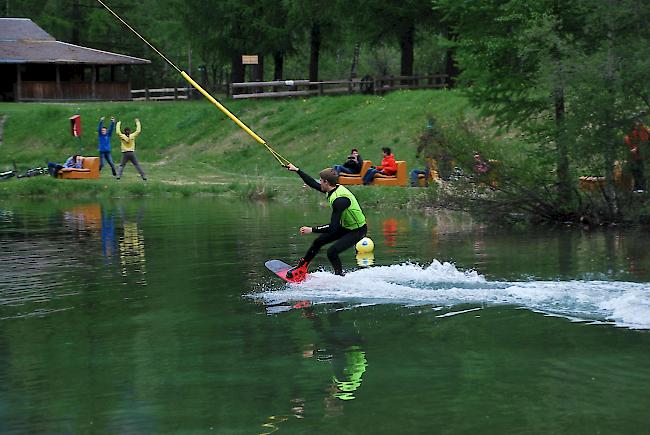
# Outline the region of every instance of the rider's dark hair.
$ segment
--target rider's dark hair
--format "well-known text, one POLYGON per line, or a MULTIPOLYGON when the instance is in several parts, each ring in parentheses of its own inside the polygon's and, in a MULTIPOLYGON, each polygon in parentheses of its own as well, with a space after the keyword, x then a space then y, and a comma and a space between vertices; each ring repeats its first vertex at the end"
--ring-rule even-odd
POLYGON ((320 178, 325 181, 332 186, 336 186, 338 182, 338 176, 336 171, 332 168, 327 168, 322 170, 319 174, 320 178))

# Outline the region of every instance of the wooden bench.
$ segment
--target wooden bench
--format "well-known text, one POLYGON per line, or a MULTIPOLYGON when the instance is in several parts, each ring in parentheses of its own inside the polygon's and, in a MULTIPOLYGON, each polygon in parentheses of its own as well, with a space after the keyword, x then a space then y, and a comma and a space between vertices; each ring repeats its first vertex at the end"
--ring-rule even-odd
POLYGON ((439 178, 437 171, 433 170, 430 170, 428 180, 425 174, 418 174, 418 177, 416 185, 418 187, 426 187, 437 179, 439 178))
POLYGON ((429 168, 429 177, 427 178, 425 174, 418 174, 415 186, 413 187, 427 187, 431 183, 436 180, 440 178, 438 171, 438 163, 436 159, 426 158, 430 167, 429 168))
POLYGON ((362 184, 362 177, 366 172, 372 165, 372 162, 368 160, 364 160, 362 166, 360 174, 352 174, 340 173, 338 182, 342 185, 358 185, 362 184))
MULTIPOLYGON (((623 190, 632 191, 634 187, 634 178, 628 174, 624 174, 622 168, 622 163, 619 161, 614 162, 613 179, 615 186, 623 190)), ((580 176, 578 188, 582 191, 592 192, 595 191, 602 191, 605 186, 605 176, 580 176)))
POLYGON ((395 175, 389 176, 381 174, 376 174, 372 183, 372 184, 386 186, 407 186, 409 181, 409 175, 406 161, 397 161, 397 172, 395 175))
POLYGON ((99 157, 83 157, 82 168, 63 168, 58 171, 58 178, 65 179, 98 179, 100 174, 99 169, 100 162, 99 157))

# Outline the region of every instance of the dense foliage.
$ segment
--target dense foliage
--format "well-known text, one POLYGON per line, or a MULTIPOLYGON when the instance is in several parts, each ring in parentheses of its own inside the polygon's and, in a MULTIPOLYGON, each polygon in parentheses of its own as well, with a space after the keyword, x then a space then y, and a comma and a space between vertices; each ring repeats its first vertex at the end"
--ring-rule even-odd
MULTIPOLYGON (((632 195, 616 173, 616 167, 629 175, 630 152, 622 140, 636 120, 644 120, 650 109, 650 96, 646 76, 650 66, 650 3, 639 0, 576 0, 568 3, 556 0, 412 0, 373 2, 365 0, 333 1, 281 0, 144 0, 130 3, 107 2, 169 56, 205 84, 214 88, 228 80, 301 78, 332 79, 351 76, 461 71, 459 83, 472 104, 483 111, 483 121, 464 117, 444 121, 449 152, 462 162, 476 148, 498 163, 500 182, 489 199, 491 209, 503 208, 505 214, 519 207, 526 214, 538 214, 545 220, 625 221, 637 212, 646 195, 632 195), (603 176, 603 182, 587 193, 577 189, 580 175, 603 176), (519 149, 495 144, 495 139, 517 136, 528 145, 519 149), (241 54, 259 54, 261 65, 247 71, 241 63, 241 54)), ((135 76, 136 85, 170 85, 182 79, 109 14, 96 0, 11 0, 6 3, 7 16, 27 16, 61 40, 152 59, 154 63, 135 76)), ((650 145, 644 143, 641 156, 650 155, 650 145)), ((423 108, 419 123, 429 115, 423 108)), ((472 170, 470 160, 464 170, 472 170)))
MULTIPOLYGON (((650 3, 633 0, 623 0, 558 2, 554 0, 531 2, 524 0, 440 0, 437 5, 455 27, 458 38, 456 42, 458 59, 463 72, 461 76, 471 101, 503 126, 517 128, 537 148, 518 171, 511 171, 514 188, 509 191, 512 202, 534 202, 541 208, 552 211, 547 218, 619 221, 636 210, 641 199, 629 196, 629 189, 622 189, 615 185, 614 172, 617 162, 630 161, 629 151, 623 142, 623 135, 629 133, 633 120, 645 117, 650 108, 646 75, 650 56, 650 30, 647 25, 650 14, 650 3), (591 195, 579 195, 575 190, 579 175, 598 175, 606 177, 604 186, 591 195)), ((641 153, 650 154, 649 148, 641 153)))
MULTIPOLYGON (((364 0, 343 1, 283 0, 146 0, 134 2, 107 0, 107 4, 177 64, 208 86, 217 88, 228 81, 240 81, 255 79, 342 79, 352 75, 364 75, 443 72, 446 49, 441 43, 434 12, 429 1, 416 0, 381 6, 364 0), (260 59, 260 66, 245 68, 240 61, 243 54, 257 54, 260 59)), ((134 87, 170 86, 182 80, 169 66, 103 8, 97 0, 8 0, 4 11, 6 16, 30 18, 59 40, 151 59, 154 65, 139 68, 134 75, 134 87)))

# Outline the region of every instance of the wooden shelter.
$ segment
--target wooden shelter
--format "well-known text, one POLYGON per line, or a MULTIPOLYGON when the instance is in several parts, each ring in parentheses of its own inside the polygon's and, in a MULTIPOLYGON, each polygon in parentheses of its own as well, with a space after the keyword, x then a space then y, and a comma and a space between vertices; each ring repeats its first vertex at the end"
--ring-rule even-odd
POLYGON ((150 64, 149 60, 89 48, 58 41, 29 19, 21 18, 0 18, 0 101, 36 101, 131 100, 130 65, 150 64))

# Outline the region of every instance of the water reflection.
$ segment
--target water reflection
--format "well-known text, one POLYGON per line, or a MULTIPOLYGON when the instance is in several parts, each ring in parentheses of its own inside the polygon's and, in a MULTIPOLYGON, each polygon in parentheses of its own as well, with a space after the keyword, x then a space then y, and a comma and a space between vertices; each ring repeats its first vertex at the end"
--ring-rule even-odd
POLYGON ((374 252, 362 253, 357 252, 356 257, 357 265, 361 267, 368 267, 373 265, 374 263, 374 252))
MULTIPOLYGON (((382 230, 384 238, 384 245, 390 248, 394 248, 396 245, 398 230, 398 223, 397 219, 393 218, 389 218, 382 221, 382 230)), ((395 252, 394 249, 390 249, 386 252, 395 252)))
POLYGON ((146 261, 144 235, 141 226, 141 222, 144 211, 144 207, 140 207, 135 218, 131 221, 126 215, 123 208, 119 208, 122 221, 123 235, 119 241, 119 251, 121 271, 122 276, 126 278, 130 275, 136 275, 140 278, 137 282, 143 286, 147 286, 146 275, 146 261))
POLYGON ((96 203, 94 204, 86 204, 73 207, 69 209, 63 210, 62 215, 67 228, 72 231, 79 232, 91 231, 100 229, 102 225, 101 212, 101 208, 100 204, 96 203))
POLYGON ((266 422, 260 426, 264 429, 260 433, 260 435, 266 435, 271 434, 280 430, 280 424, 287 421, 292 417, 299 419, 303 419, 305 400, 304 398, 295 398, 290 401, 291 410, 290 408, 291 415, 273 415, 268 418, 266 422))
POLYGON ((109 265, 112 264, 112 260, 118 252, 118 247, 115 235, 115 220, 114 209, 102 206, 102 221, 101 231, 102 253, 105 265, 109 265))
POLYGON ((451 217, 399 217, 387 247, 381 233, 384 212, 367 213, 375 231, 375 266, 352 271, 343 278, 315 270, 313 282, 291 287, 268 275, 262 263, 269 258, 293 258, 303 250, 286 234, 286 226, 305 221, 305 213, 283 205, 267 205, 271 212, 252 204, 204 199, 197 201, 117 201, 98 204, 20 204, 0 213, 0 392, 0 433, 164 433, 168 432, 269 433, 366 433, 370 420, 385 433, 403 432, 405 422, 394 415, 407 415, 409 431, 425 433, 432 427, 453 427, 459 432, 516 432, 559 431, 575 423, 574 415, 609 415, 608 426, 582 421, 584 431, 642 433, 647 429, 649 333, 608 326, 613 325, 650 329, 650 290, 647 284, 628 281, 648 281, 648 235, 642 231, 583 232, 574 230, 478 231, 476 227, 454 225, 451 217), (607 401, 601 391, 608 391, 627 400, 607 401), (564 318, 545 317, 540 313, 560 313, 564 318), (432 265, 432 258, 455 263, 432 265), (581 319, 587 323, 570 323, 566 318, 581 319), (569 400, 575 413, 565 413, 569 400))
POLYGON ((307 344, 303 353, 303 357, 312 358, 320 362, 328 362, 331 366, 333 372, 330 384, 325 388, 328 394, 325 398, 326 409, 337 413, 340 408, 332 399, 336 399, 344 401, 356 399, 355 393, 360 387, 368 365, 365 352, 362 347, 363 339, 359 331, 355 325, 342 320, 339 311, 343 305, 333 305, 333 311, 318 313, 311 304, 303 302, 303 316, 310 320, 311 327, 317 333, 318 342, 307 344))
MULTIPOLYGON (((144 215, 144 207, 140 205, 134 217, 130 216, 122 205, 118 206, 103 205, 99 203, 78 205, 65 209, 61 212, 65 228, 77 238, 77 245, 84 238, 90 239, 89 243, 94 244, 97 239, 101 239, 101 254, 105 265, 110 266, 113 262, 113 258, 118 257, 121 277, 136 276, 141 279, 136 282, 141 285, 147 285, 146 276, 146 259, 144 234, 142 230, 142 222, 144 215), (122 233, 118 240, 116 236, 116 228, 115 224, 116 214, 119 215, 122 233), (100 237, 96 237, 95 233, 100 233, 100 237)), ((69 245, 74 251, 75 245, 69 245)))

